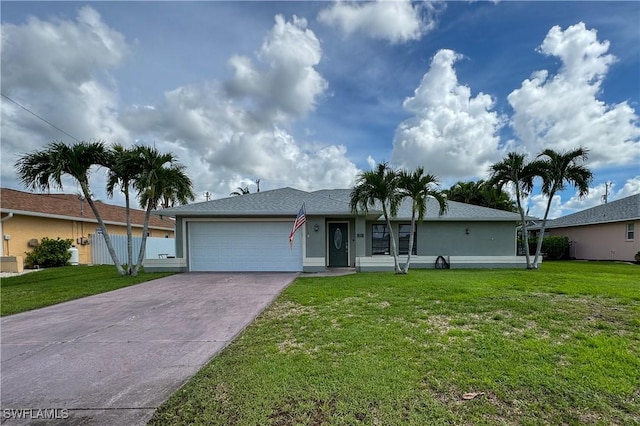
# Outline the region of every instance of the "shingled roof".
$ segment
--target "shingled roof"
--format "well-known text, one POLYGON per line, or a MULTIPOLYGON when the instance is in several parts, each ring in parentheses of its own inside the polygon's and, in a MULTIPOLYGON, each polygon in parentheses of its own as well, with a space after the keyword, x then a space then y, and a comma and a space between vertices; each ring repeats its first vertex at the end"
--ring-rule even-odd
POLYGON ((634 220, 640 220, 640 194, 636 194, 631 196, 603 204, 578 212, 552 220, 547 221, 546 228, 554 228, 578 226, 634 220))
MULTIPOLYGON (((5 213, 11 213, 33 216, 54 218, 97 223, 96 219, 88 203, 81 202, 77 194, 37 194, 4 188, 0 188, 0 212, 5 213)), ((96 201, 96 205, 105 223, 109 224, 122 225, 126 224, 125 208, 96 201)), ((173 230, 174 224, 173 220, 152 215, 149 222, 149 227, 153 229, 173 230)), ((136 209, 130 209, 132 227, 142 227, 144 222, 144 211, 136 209)))
MULTIPOLYGON (((352 216, 349 204, 351 189, 332 189, 307 192, 287 187, 279 189, 231 197, 186 205, 154 212, 158 214, 176 216, 227 217, 272 217, 276 216, 295 217, 304 202, 307 215, 342 216, 352 216)), ((427 213, 424 220, 475 221, 519 221, 519 215, 515 213, 467 204, 452 201, 448 201, 448 212, 444 215, 439 217, 437 201, 433 200, 427 203, 427 213)), ((400 207, 396 220, 409 220, 411 216, 411 200, 405 200, 400 207)), ((382 214, 380 206, 369 209, 369 218, 374 218, 382 214)))

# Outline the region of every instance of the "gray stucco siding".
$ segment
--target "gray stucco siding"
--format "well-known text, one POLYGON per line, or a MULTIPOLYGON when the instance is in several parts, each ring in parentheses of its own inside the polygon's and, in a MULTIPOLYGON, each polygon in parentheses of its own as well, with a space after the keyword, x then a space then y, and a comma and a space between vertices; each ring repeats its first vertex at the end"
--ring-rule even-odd
MULTIPOLYGON (((509 256, 515 254, 516 246, 516 222, 488 221, 441 221, 427 221, 417 224, 416 241, 417 256, 509 256)), ((382 221, 367 221, 365 228, 366 256, 372 256, 372 225, 387 223, 382 221)), ((410 224, 410 221, 393 221, 391 224, 397 246, 398 244, 399 224, 410 224)))
POLYGON ((185 235, 186 230, 184 224, 183 217, 176 217, 175 224, 175 231, 176 253, 176 258, 184 258, 185 256, 183 242, 185 239, 185 235))
POLYGON ((305 257, 324 257, 326 250, 325 239, 326 231, 325 220, 324 216, 307 216, 306 227, 307 232, 306 247, 306 252, 305 257), (315 231, 315 225, 318 225, 318 231, 315 231))
POLYGON ((418 255, 436 256, 440 255, 447 256, 510 256, 516 254, 516 224, 512 222, 482 222, 478 221, 462 222, 427 222, 418 225, 417 239, 418 243, 417 247, 418 255))

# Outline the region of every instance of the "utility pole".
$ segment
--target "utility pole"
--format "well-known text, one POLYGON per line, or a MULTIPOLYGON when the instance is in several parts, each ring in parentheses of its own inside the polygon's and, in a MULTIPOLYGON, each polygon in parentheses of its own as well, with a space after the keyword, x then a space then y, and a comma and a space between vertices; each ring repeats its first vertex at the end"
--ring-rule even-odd
POLYGON ((613 184, 610 182, 605 182, 605 194, 602 198, 604 204, 607 204, 608 200, 608 193, 609 187, 613 184))

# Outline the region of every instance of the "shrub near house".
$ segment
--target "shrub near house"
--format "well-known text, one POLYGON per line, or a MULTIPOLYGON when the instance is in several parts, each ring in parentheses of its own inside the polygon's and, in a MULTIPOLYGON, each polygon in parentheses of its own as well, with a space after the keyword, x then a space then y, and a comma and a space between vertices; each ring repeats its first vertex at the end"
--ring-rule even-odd
POLYGON ((27 267, 32 268, 37 266, 45 268, 65 266, 71 258, 71 254, 68 250, 72 245, 72 239, 62 239, 58 238, 54 240, 46 237, 43 237, 39 245, 38 245, 30 252, 26 252, 25 262, 27 267))
MULTIPOLYGON (((569 249, 570 245, 568 237, 558 236, 544 236, 542 243, 542 248, 541 252, 544 254, 545 259, 550 260, 554 260, 569 259, 569 249)), ((535 253, 537 242, 537 238, 532 238, 529 242, 530 253, 535 253)))

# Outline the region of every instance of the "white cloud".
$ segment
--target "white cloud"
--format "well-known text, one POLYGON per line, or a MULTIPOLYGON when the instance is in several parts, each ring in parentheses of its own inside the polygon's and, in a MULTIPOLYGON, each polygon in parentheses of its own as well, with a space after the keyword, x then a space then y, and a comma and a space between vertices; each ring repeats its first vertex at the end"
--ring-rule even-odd
MULTIPOLYGON (((627 179, 624 185, 617 191, 615 183, 602 183, 590 188, 588 194, 581 198, 576 191, 566 202, 562 202, 561 194, 555 194, 549 214, 549 219, 553 219, 587 209, 604 203, 605 193, 609 202, 640 193, 640 175, 632 178, 627 179), (609 185, 607 190, 606 185, 609 185)), ((542 194, 538 194, 530 197, 527 201, 527 205, 530 205, 530 215, 537 217, 542 218, 544 214, 548 198, 542 194)))
POLYGON ((557 25, 550 30, 539 49, 543 55, 559 57, 562 64, 557 74, 551 77, 547 70, 537 71, 507 98, 514 110, 511 123, 516 134, 529 152, 535 153, 547 148, 559 150, 572 149, 581 146, 589 148, 591 152, 588 166, 594 168, 610 165, 632 164, 640 160, 640 130, 637 113, 625 102, 608 105, 597 98, 601 90, 601 84, 616 57, 608 53, 609 42, 598 42, 596 30, 587 30, 583 22, 563 30, 557 25))
POLYGON ((312 110, 318 98, 328 87, 327 83, 315 69, 322 57, 320 42, 312 31, 307 28, 307 20, 294 16, 292 22, 286 22, 282 16, 278 15, 274 18, 276 22, 257 55, 264 69, 256 68, 249 57, 241 56, 234 56, 228 61, 235 75, 226 85, 231 97, 249 99, 255 112, 260 114, 266 121, 281 120, 291 117, 299 117, 312 110))
MULTIPOLYGON (((162 101, 152 105, 122 107, 118 94, 118 87, 110 71, 121 64, 129 52, 129 46, 121 34, 107 26, 93 8, 82 7, 75 21, 61 20, 42 21, 33 17, 22 25, 2 25, 2 90, 79 139, 103 138, 108 142, 153 144, 162 151, 174 153, 186 167, 200 200, 208 190, 215 197, 224 197, 237 187, 257 178, 261 178, 261 190, 288 185, 304 189, 351 186, 359 169, 347 158, 345 147, 313 141, 302 143, 296 140, 289 129, 295 121, 311 111, 327 89, 327 83, 315 68, 323 57, 320 43, 304 19, 294 18, 288 22, 279 15, 254 58, 233 55, 229 61, 233 76, 227 81, 196 82, 167 91, 162 101)), ((71 140, 9 102, 2 101, 2 157, 13 162, 16 154, 41 148, 54 139, 71 140)), ((96 174, 91 185, 98 198, 104 198, 104 176, 96 174)), ((12 168, 2 168, 4 184, 15 179, 12 168)), ((65 191, 74 191, 73 185, 65 185, 65 191)))
POLYGON ((480 93, 473 98, 469 87, 458 83, 457 76, 453 64, 462 57, 454 51, 442 49, 433 57, 429 71, 425 74, 420 85, 415 91, 414 96, 406 99, 403 105, 405 110, 415 115, 401 123, 396 130, 393 146, 392 161, 397 166, 411 168, 421 166, 443 178, 453 177, 457 178, 466 177, 484 176, 490 163, 500 160, 501 153, 498 132, 502 126, 504 119, 492 110, 494 102, 488 94, 480 93))
MULTIPOLYGON (((103 23, 99 14, 90 7, 81 7, 75 21, 57 20, 47 22, 31 17, 22 25, 2 24, 2 92, 35 113, 79 139, 106 139, 110 142, 125 142, 129 140, 129 134, 120 123, 117 114, 119 100, 117 90, 108 71, 120 65, 130 50, 123 35, 111 29, 103 23)), ((12 163, 17 159, 16 155, 40 148, 55 139, 73 142, 72 139, 10 102, 2 101, 2 157, 12 163)), ((6 182, 15 180, 12 167, 2 167, 2 179, 6 182)))
POLYGON ((623 198, 640 193, 640 176, 636 176, 627 180, 621 189, 616 192, 613 198, 609 198, 612 199, 610 200, 623 198))
POLYGON ((374 159, 370 154, 367 158, 367 164, 369 165, 370 169, 374 169, 376 165, 376 161, 374 159))
POLYGON ((434 3, 424 3, 414 4, 409 0, 377 0, 373 2, 349 2, 337 1, 319 13, 318 20, 328 25, 337 26, 347 35, 359 32, 376 39, 382 39, 397 43, 420 39, 423 35, 435 28, 436 24, 435 16, 438 9, 434 3))
POLYGON ((131 108, 123 118, 129 129, 147 140, 159 140, 174 151, 182 147, 186 153, 183 159, 198 186, 212 192, 215 197, 225 197, 237 187, 246 185, 247 179, 261 179, 261 190, 285 186, 292 186, 303 190, 331 187, 347 187, 353 184, 359 169, 346 157, 346 147, 316 143, 305 144, 295 140, 287 127, 294 121, 313 109, 318 99, 326 91, 327 84, 314 67, 321 60, 322 54, 318 40, 312 31, 306 28, 306 21, 294 17, 292 22, 285 22, 281 16, 276 16, 274 25, 256 56, 256 64, 248 57, 234 56, 229 60, 234 74, 230 81, 183 86, 165 93, 164 101, 160 105, 131 108))
MULTIPOLYGON (((528 215, 542 219, 544 216, 548 201, 548 197, 542 194, 539 194, 528 197, 522 204, 526 205, 525 210, 528 209, 528 215)), ((548 219, 552 219, 561 216, 564 208, 561 203, 561 195, 554 195, 548 215, 548 219)))

